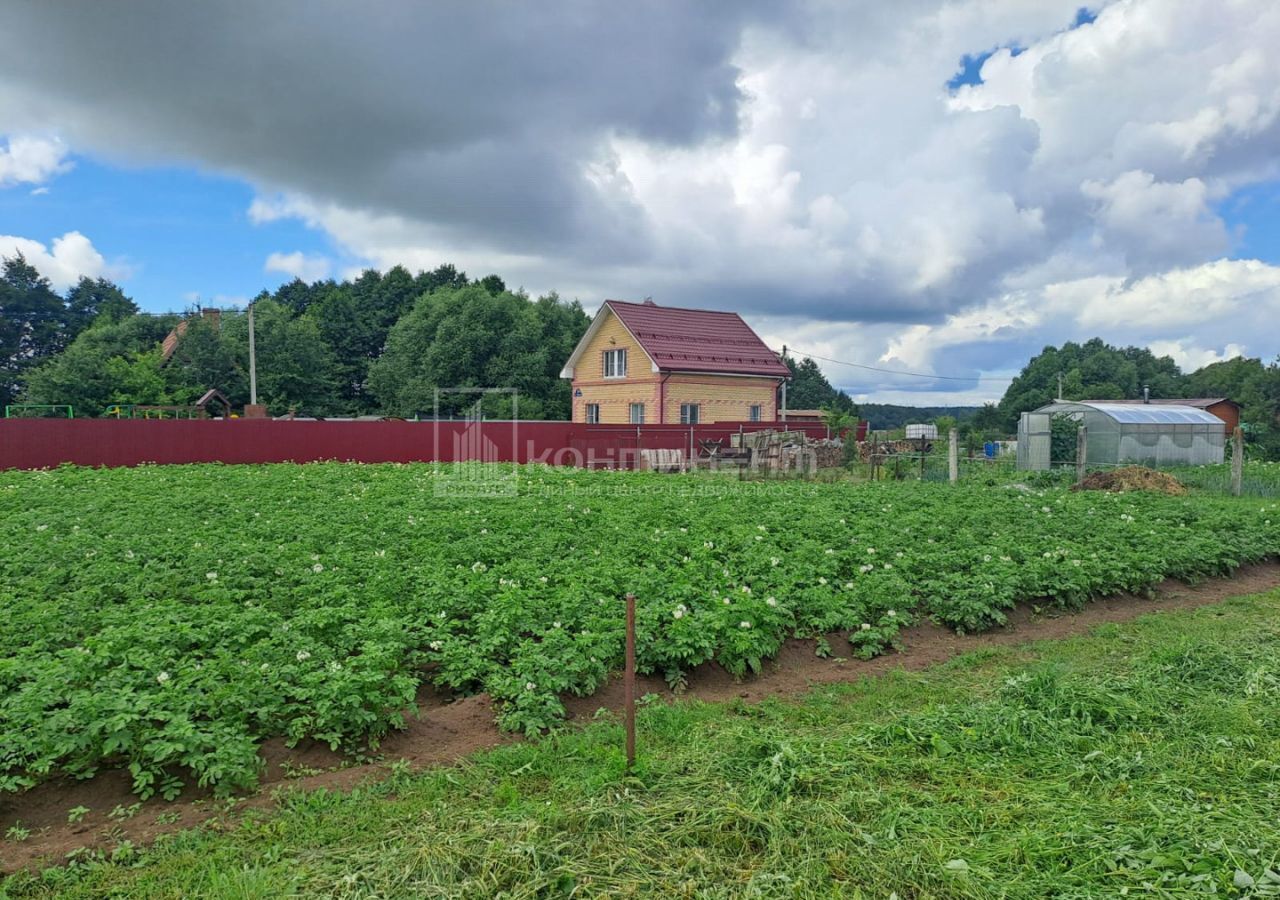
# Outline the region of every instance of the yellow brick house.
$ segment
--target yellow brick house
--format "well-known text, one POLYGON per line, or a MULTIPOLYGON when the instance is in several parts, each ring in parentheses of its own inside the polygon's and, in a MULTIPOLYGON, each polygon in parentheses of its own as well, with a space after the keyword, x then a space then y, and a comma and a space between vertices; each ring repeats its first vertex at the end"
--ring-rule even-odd
POLYGON ((561 377, 572 381, 572 421, 597 424, 693 424, 726 421, 775 421, 778 416, 777 401, 778 387, 790 371, 736 313, 657 306, 651 300, 640 303, 606 300, 562 370, 561 377))

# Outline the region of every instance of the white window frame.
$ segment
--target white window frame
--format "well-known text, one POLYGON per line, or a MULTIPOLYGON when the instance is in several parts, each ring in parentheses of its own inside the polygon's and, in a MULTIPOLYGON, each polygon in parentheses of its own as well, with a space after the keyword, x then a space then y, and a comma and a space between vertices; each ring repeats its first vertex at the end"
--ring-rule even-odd
POLYGON ((682 403, 680 407, 680 423, 686 425, 695 425, 700 424, 700 404, 694 403, 682 403))
POLYGON ((585 403, 585 420, 586 424, 600 424, 600 403, 585 403))
POLYGON ((763 420, 763 404, 751 404, 749 407, 749 421, 758 422, 763 420))
POLYGON ((625 347, 603 350, 602 367, 603 378, 625 378, 627 374, 627 353, 625 347))
POLYGON ((629 418, 631 424, 645 424, 645 404, 641 402, 630 403, 629 418))

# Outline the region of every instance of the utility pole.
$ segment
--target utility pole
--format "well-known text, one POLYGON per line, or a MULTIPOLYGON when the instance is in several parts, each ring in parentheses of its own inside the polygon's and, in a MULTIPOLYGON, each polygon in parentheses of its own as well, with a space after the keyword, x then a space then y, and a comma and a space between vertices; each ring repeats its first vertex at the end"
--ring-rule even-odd
MULTIPOLYGON (((781 385, 781 403, 780 420, 784 423, 787 419, 787 382, 790 378, 784 378, 781 385)), ((783 364, 786 365, 787 348, 784 343, 782 351, 783 364)))
POLYGON ((1059 372, 1057 376, 1058 386, 1057 399, 1060 403, 1063 398, 1063 373, 1059 372))
POLYGON ((250 401, 251 405, 257 406, 256 352, 255 347, 254 312, 254 305, 251 301, 248 306, 248 321, 249 335, 248 339, 249 347, 250 401))

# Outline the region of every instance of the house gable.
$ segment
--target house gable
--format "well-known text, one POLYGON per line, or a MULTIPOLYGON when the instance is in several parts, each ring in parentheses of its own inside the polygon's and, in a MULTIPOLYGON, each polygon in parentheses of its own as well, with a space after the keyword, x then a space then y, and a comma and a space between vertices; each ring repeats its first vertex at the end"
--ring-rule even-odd
POLYGON ((610 349, 627 349, 627 380, 649 376, 657 372, 657 367, 642 345, 606 302, 599 311, 562 369, 560 377, 578 382, 604 381, 603 352, 610 349))
POLYGON ((647 301, 641 303, 607 300, 562 370, 561 377, 578 380, 584 377, 577 371, 588 347, 592 347, 598 331, 615 318, 649 360, 654 372, 676 372, 718 374, 734 376, 788 378, 791 371, 737 313, 706 310, 662 307, 647 301))

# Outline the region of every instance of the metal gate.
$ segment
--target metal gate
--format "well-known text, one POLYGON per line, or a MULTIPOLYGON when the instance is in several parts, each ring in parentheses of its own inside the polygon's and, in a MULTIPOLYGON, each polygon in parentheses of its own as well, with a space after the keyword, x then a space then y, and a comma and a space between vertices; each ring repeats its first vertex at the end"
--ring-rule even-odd
POLYGON ((1044 413, 1025 412, 1021 414, 1018 431, 1017 454, 1017 469, 1022 470, 1049 470, 1051 463, 1051 429, 1050 414, 1044 413))

